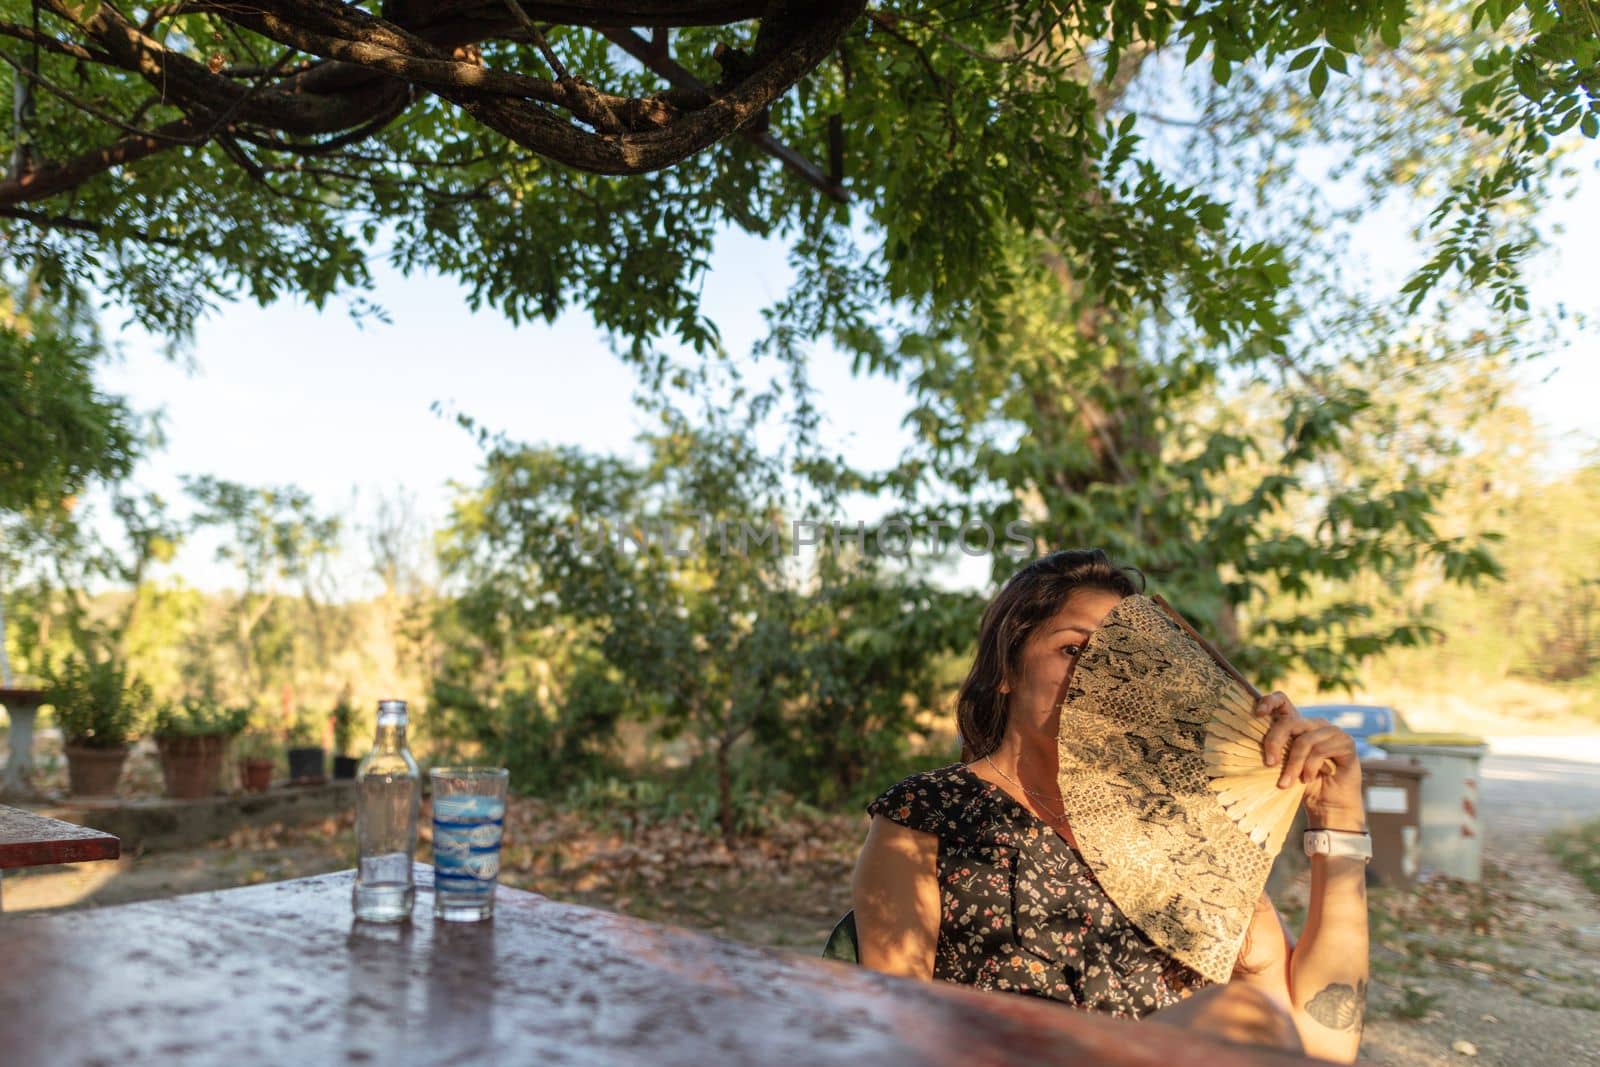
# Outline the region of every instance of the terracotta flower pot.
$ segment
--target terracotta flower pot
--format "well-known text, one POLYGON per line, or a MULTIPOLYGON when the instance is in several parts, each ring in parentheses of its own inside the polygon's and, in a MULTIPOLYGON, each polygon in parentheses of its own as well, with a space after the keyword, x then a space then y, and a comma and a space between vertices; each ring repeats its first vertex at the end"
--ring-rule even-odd
POLYGON ((270 786, 275 762, 269 759, 241 759, 238 764, 240 780, 244 790, 250 792, 265 792, 270 786))
POLYGON ((76 796, 109 796, 114 794, 129 750, 127 745, 111 748, 90 748, 68 745, 64 749, 67 758, 70 793, 76 796))
POLYGON ((195 799, 210 796, 219 791, 224 751, 228 739, 225 735, 157 737, 157 742, 165 788, 167 796, 180 799, 195 799))

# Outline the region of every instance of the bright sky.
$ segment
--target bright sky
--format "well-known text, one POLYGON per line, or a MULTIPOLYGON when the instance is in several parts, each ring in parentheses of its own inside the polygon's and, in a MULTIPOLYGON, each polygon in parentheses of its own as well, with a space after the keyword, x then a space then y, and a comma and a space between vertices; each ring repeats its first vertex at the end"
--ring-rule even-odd
MULTIPOLYGON (((473 482, 481 453, 473 438, 447 413, 461 412, 519 442, 576 445, 593 452, 627 452, 647 424, 634 407, 636 373, 614 356, 584 313, 570 312, 553 325, 540 322, 515 327, 496 311, 471 312, 459 285, 437 276, 405 277, 380 267, 376 297, 393 321, 354 323, 341 304, 320 312, 304 304, 231 305, 201 324, 192 349, 192 369, 162 357, 158 341, 132 328, 121 337, 126 358, 101 375, 106 389, 124 394, 141 410, 162 410, 167 446, 144 464, 135 481, 179 502, 181 475, 205 473, 248 484, 295 484, 311 492, 326 511, 370 507, 378 493, 408 492, 435 526, 447 516, 451 481, 473 482)), ((898 423, 909 405, 903 388, 882 378, 853 379, 845 359, 823 344, 810 365, 827 421, 828 444, 868 466, 889 466, 909 439, 898 423)), ((759 311, 782 296, 790 280, 782 246, 729 230, 720 243, 704 291, 705 309, 722 330, 728 351, 742 354, 766 331, 759 311)), ((207 587, 229 584, 232 573, 209 564, 209 547, 180 555, 179 568, 190 582, 207 587)), ((838 515, 844 523, 873 515, 838 515)))
MULTIPOLYGON (((636 375, 614 357, 583 314, 515 328, 495 311, 470 312, 459 287, 447 279, 380 272, 376 298, 393 320, 356 325, 337 302, 322 313, 304 305, 228 306, 201 324, 192 350, 193 372, 164 358, 156 341, 131 329, 120 337, 126 357, 102 374, 105 388, 127 395, 140 410, 163 410, 167 447, 146 462, 135 481, 178 501, 180 475, 205 473, 249 484, 295 484, 313 493, 323 508, 358 519, 379 492, 408 491, 429 523, 440 523, 447 512, 450 481, 473 482, 480 453, 470 435, 430 409, 438 402, 523 442, 577 445, 595 452, 627 451, 643 425, 632 404, 636 375)), ((833 445, 871 468, 890 464, 908 439, 899 421, 911 406, 903 388, 890 381, 852 378, 845 360, 824 344, 813 355, 812 372, 833 445)), ((720 242, 704 290, 705 307, 733 353, 743 353, 764 330, 759 311, 784 293, 789 279, 781 245, 731 232, 720 242)), ((1593 407, 1600 394, 1600 347, 1591 327, 1569 330, 1574 344, 1537 365, 1524 398, 1560 444, 1559 455, 1568 463, 1597 441, 1593 407)), ((1551 209, 1566 229, 1554 254, 1535 266, 1532 278, 1535 300, 1595 316, 1600 313, 1600 218, 1592 209, 1600 188, 1600 152, 1585 161, 1579 196, 1551 209)), ((206 588, 229 584, 232 575, 209 562, 209 549, 199 544, 178 559, 186 580, 206 588)), ((874 515, 865 513, 836 516, 847 525, 874 515)))

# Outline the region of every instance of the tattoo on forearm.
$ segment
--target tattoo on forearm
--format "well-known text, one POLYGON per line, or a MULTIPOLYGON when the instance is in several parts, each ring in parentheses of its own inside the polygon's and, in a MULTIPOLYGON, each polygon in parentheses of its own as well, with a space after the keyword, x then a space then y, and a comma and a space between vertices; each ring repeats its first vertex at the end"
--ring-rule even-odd
POLYGON ((1355 986, 1339 983, 1330 984, 1312 997, 1304 1010, 1317 1022, 1331 1029, 1338 1030, 1360 1029, 1363 1022, 1367 984, 1363 978, 1355 986))

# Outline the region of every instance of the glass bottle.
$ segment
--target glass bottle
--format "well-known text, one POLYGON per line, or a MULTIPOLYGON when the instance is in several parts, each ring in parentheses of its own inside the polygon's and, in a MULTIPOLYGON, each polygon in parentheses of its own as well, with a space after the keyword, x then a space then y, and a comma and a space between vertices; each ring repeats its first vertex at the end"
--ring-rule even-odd
POLYGON ((410 918, 414 900, 413 863, 417 841, 420 786, 418 767, 406 745, 407 709, 404 700, 379 701, 376 737, 372 750, 362 759, 356 772, 358 868, 353 895, 354 914, 358 919, 376 922, 403 922, 410 918))

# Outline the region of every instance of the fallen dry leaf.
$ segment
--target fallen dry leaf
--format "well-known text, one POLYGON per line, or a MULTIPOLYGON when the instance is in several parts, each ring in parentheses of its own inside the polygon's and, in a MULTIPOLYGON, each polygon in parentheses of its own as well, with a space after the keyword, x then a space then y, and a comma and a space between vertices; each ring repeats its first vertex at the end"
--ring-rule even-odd
POLYGON ((1476 1056, 1478 1052, 1477 1047, 1471 1042, 1461 1039, 1457 1039, 1452 1044, 1452 1050, 1461 1055, 1472 1057, 1476 1056))

